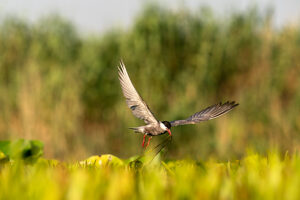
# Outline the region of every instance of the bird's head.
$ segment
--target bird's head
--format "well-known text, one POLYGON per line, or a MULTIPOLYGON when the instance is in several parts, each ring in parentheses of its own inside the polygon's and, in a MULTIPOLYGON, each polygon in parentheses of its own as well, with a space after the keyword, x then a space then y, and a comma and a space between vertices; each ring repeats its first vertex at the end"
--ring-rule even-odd
POLYGON ((166 132, 170 133, 168 134, 171 135, 171 130, 170 132, 171 127, 171 123, 167 121, 162 121, 163 127, 163 128, 165 131, 166 132))

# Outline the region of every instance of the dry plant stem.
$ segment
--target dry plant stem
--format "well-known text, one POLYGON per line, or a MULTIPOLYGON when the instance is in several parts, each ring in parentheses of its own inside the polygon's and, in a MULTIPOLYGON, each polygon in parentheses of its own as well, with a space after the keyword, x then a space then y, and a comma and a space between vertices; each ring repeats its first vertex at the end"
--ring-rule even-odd
POLYGON ((169 144, 172 140, 172 136, 168 136, 165 140, 147 152, 149 153, 156 150, 156 152, 155 152, 153 157, 150 162, 157 156, 160 151, 161 153, 161 150, 169 144))

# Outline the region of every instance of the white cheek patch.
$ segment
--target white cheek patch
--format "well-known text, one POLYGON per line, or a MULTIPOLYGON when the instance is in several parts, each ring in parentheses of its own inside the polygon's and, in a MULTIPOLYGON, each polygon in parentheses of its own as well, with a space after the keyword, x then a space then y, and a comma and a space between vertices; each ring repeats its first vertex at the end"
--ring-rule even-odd
POLYGON ((167 130, 167 127, 162 123, 160 123, 160 127, 164 130, 167 130))

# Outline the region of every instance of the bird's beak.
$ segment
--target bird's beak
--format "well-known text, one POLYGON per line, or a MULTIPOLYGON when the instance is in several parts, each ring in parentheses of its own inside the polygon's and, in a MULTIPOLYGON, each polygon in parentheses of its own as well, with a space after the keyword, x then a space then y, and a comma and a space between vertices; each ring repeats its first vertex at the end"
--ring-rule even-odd
POLYGON ((170 136, 172 135, 170 129, 167 129, 168 132, 170 136))

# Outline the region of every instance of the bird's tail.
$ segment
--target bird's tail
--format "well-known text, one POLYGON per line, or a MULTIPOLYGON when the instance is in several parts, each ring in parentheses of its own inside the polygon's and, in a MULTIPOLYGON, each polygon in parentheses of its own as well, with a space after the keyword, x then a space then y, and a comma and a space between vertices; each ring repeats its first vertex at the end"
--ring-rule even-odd
POLYGON ((129 129, 134 130, 135 133, 140 133, 139 127, 129 127, 129 129))

